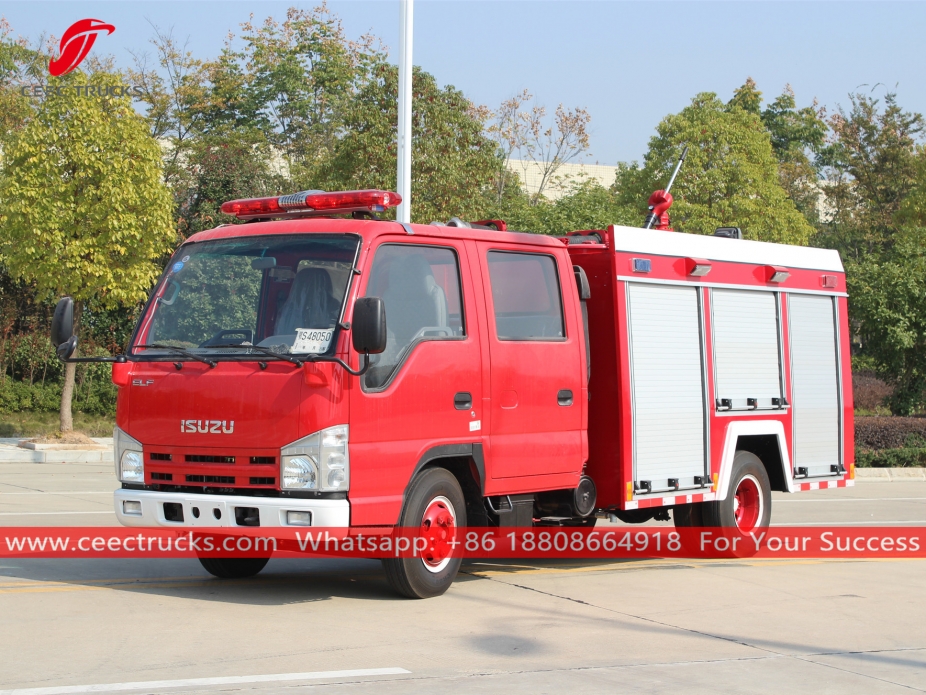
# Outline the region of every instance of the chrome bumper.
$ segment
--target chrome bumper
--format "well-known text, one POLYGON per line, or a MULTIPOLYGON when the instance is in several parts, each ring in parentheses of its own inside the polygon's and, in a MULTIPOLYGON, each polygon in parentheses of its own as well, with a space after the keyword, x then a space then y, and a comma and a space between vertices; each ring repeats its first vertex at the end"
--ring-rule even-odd
POLYGON ((350 502, 345 499, 302 499, 158 492, 121 489, 114 492, 115 512, 120 523, 125 526, 136 527, 237 527, 235 507, 257 508, 259 512, 260 527, 291 527, 286 523, 287 511, 311 511, 311 527, 348 527, 350 522, 350 502), (165 518, 164 503, 173 503, 181 505, 183 513, 183 521, 170 521, 165 518), (141 504, 141 514, 125 514, 124 501, 135 501, 141 504))

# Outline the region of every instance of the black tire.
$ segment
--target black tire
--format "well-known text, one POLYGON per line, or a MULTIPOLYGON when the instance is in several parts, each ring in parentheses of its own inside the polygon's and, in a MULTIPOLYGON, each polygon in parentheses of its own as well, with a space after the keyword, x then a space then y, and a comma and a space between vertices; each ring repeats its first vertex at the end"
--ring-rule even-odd
POLYGON ((771 512, 771 486, 767 472, 761 460, 753 453, 746 451, 736 451, 734 458, 728 491, 725 499, 702 504, 703 526, 737 529, 744 535, 757 528, 767 528, 770 522, 771 512), (751 492, 755 487, 757 510, 748 519, 741 517, 739 524, 737 520, 737 492, 751 492))
POLYGON ((207 572, 221 579, 237 579, 255 576, 265 567, 270 558, 204 558, 200 557, 199 561, 207 572))
MULTIPOLYGON (((436 505, 453 515, 455 529, 466 528, 466 501, 456 477, 443 468, 429 468, 420 473, 413 481, 408 491, 399 522, 399 527, 418 528, 423 526, 425 512, 436 505)), ((458 573, 462 559, 459 554, 444 559, 432 558, 430 562, 422 557, 382 559, 389 585, 402 596, 415 599, 435 597, 447 591, 458 573)))
POLYGON ((676 528, 694 528, 704 526, 703 519, 703 509, 702 511, 703 502, 676 506, 672 510, 673 523, 676 528))

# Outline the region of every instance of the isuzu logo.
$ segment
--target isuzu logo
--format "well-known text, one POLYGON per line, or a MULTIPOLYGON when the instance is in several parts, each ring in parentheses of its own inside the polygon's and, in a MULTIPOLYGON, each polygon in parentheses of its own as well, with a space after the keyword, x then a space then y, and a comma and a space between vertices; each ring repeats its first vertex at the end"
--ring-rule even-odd
POLYGON ((214 433, 231 434, 234 430, 234 421, 206 420, 181 420, 181 433, 214 433))

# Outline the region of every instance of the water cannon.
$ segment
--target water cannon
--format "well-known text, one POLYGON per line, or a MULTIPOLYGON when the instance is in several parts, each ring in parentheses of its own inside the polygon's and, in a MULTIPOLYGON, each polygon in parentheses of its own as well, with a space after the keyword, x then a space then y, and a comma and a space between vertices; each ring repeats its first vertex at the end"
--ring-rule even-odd
POLYGON ((654 228, 658 230, 672 231, 668 211, 674 200, 670 190, 684 162, 688 152, 687 144, 683 150, 670 179, 665 189, 655 191, 648 200, 648 213, 645 220, 644 229, 654 228))

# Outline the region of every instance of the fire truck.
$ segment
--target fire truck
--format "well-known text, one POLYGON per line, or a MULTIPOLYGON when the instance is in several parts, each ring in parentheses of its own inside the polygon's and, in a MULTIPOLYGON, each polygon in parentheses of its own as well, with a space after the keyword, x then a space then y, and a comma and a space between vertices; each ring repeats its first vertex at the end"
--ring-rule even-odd
MULTIPOLYGON (((853 421, 845 276, 836 251, 744 240, 736 228, 708 236, 619 226, 569 233, 561 238, 508 231, 503 221, 406 224, 376 218, 400 199, 394 192, 366 191, 306 193, 226 202, 222 209, 244 221, 195 234, 178 247, 150 296, 125 354, 112 359, 112 380, 119 387, 115 436, 116 514, 123 525, 147 527, 409 527, 452 532, 465 526, 591 526, 600 518, 632 524, 673 517, 675 525, 725 527, 745 533, 769 525, 773 491, 791 492, 853 485, 853 421)), ((439 596, 452 583, 462 561, 452 554, 427 551, 420 557, 383 560, 388 581, 403 596, 439 596)), ((202 558, 203 567, 218 577, 246 577, 261 571, 268 558, 202 558)), ((63 360, 75 359, 71 300, 63 298, 56 311, 52 337, 63 360)))

